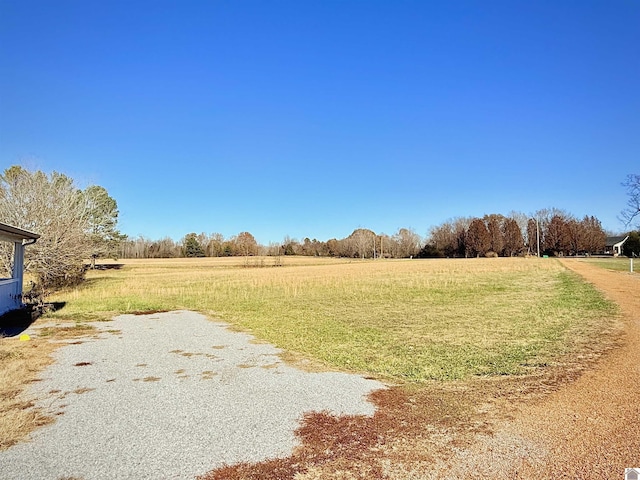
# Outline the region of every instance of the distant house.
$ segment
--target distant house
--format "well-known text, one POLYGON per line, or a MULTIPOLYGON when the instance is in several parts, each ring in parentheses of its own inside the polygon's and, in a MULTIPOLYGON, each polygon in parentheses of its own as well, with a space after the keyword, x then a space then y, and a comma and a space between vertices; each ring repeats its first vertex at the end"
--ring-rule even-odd
POLYGON ((24 250, 25 246, 32 244, 41 236, 6 224, 0 223, 0 241, 14 243, 14 255, 13 268, 10 278, 0 278, 0 315, 23 306, 22 301, 23 275, 24 265, 24 250))
POLYGON ((606 240, 605 250, 605 254, 609 254, 615 256, 621 255, 623 245, 627 240, 630 236, 620 236, 618 237, 608 237, 606 240))

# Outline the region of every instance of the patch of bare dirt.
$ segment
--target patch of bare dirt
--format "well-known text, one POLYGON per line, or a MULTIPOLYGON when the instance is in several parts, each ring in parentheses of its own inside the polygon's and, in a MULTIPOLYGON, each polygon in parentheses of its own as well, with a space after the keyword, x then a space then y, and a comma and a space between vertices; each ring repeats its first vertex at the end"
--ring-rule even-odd
POLYGON ((583 276, 621 307, 623 335, 612 337, 594 350, 592 357, 582 356, 567 364, 524 378, 492 378, 457 384, 434 384, 432 388, 413 391, 405 386, 372 393, 371 399, 378 407, 374 417, 334 417, 325 413, 308 414, 296 433, 301 443, 290 457, 257 463, 227 466, 202 476, 201 480, 279 479, 311 480, 322 479, 443 479, 447 478, 536 479, 623 479, 625 467, 640 467, 640 295, 640 277, 609 271, 575 260, 564 260, 565 266, 583 276))

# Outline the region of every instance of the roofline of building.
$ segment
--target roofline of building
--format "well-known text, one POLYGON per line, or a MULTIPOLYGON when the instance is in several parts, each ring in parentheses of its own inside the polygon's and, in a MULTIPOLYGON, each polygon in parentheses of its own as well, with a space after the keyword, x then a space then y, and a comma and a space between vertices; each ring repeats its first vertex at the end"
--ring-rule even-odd
POLYGON ((30 240, 34 241, 40 238, 40 235, 35 233, 12 226, 4 223, 0 223, 0 239, 4 239, 10 241, 30 240))

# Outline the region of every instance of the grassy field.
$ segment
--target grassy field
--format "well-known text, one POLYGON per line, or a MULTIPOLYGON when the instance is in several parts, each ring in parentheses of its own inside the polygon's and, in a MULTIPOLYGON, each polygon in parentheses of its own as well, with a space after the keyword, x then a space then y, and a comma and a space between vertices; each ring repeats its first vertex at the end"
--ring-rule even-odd
MULTIPOLYGON (((630 272, 630 259, 626 257, 592 257, 585 261, 594 265, 611 270, 626 272, 630 272)), ((634 273, 637 274, 640 272, 640 258, 635 258, 633 265, 634 273)))
MULTIPOLYGON (((428 393, 435 382, 464 381, 471 379, 542 372, 547 365, 564 365, 600 349, 617 323, 616 306, 605 300, 601 294, 553 259, 519 258, 440 260, 386 260, 370 261, 285 257, 280 265, 272 258, 124 260, 119 267, 90 271, 85 285, 60 292, 48 300, 65 303, 65 307, 46 316, 38 322, 58 321, 61 326, 40 331, 39 340, 21 342, 16 338, 0 338, 0 449, 5 449, 28 436, 33 429, 52 420, 30 407, 31 401, 20 394, 51 360, 50 354, 61 344, 47 341, 94 334, 90 321, 107 321, 117 314, 180 309, 195 309, 284 349, 284 359, 304 362, 309 368, 329 368, 359 373, 428 393)), ((453 412, 460 410, 459 396, 447 404, 453 412)))
POLYGON ((399 383, 470 378, 470 376, 523 374, 538 366, 554 363, 563 355, 575 352, 610 329, 614 321, 615 307, 592 288, 552 259, 519 258, 440 260, 369 261, 286 257, 282 266, 275 267, 273 258, 250 258, 248 269, 244 259, 185 259, 124 261, 122 268, 89 272, 88 282, 80 288, 59 293, 53 300, 67 302, 66 307, 51 316, 79 320, 107 319, 119 313, 182 309, 194 309, 229 323, 287 351, 290 357, 305 358, 329 367, 358 372, 399 383))

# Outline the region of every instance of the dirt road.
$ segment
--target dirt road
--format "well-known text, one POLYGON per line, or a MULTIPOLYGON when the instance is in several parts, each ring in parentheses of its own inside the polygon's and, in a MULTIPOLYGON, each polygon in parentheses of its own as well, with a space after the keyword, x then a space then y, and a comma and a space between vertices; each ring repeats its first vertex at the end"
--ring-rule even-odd
POLYGON ((591 369, 572 382, 538 401, 517 409, 513 419, 496 429, 491 437, 480 441, 454 458, 448 474, 465 474, 459 478, 530 479, 623 479, 626 467, 640 467, 640 276, 606 270, 578 260, 567 260, 561 262, 569 269, 579 274, 592 283, 620 306, 623 324, 622 345, 608 353, 591 369))

